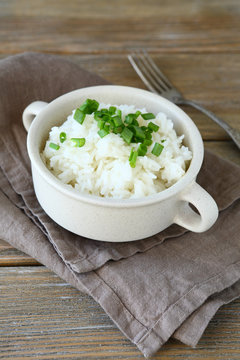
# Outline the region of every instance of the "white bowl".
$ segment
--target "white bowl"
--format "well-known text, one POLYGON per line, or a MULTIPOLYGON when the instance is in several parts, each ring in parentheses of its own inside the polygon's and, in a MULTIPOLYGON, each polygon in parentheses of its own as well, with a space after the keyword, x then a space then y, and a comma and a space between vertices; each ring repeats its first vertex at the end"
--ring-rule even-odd
POLYGON ((161 231, 174 223, 178 224, 194 232, 202 232, 210 228, 217 219, 218 211, 216 204, 212 197, 201 187, 195 181, 203 160, 203 144, 201 136, 196 126, 186 113, 169 101, 162 97, 144 90, 122 86, 105 85, 85 88, 68 93, 60 97, 48 104, 40 101, 30 104, 23 113, 23 123, 28 131, 27 146, 29 155, 31 160, 33 181, 37 198, 43 209, 55 222, 74 233, 93 239, 116 242, 131 241, 148 237, 161 231), (193 157, 186 173, 178 182, 169 188, 157 194, 138 199, 121 199, 103 198, 82 193, 64 184, 59 180, 47 169, 40 156, 51 128, 64 122, 68 115, 89 97, 100 102, 120 105, 125 104, 134 105, 139 108, 145 107, 150 112, 157 113, 161 111, 168 115, 173 120, 176 133, 185 135, 185 143, 193 153, 193 157), (193 204, 198 209, 199 215, 190 208, 189 203, 193 204))

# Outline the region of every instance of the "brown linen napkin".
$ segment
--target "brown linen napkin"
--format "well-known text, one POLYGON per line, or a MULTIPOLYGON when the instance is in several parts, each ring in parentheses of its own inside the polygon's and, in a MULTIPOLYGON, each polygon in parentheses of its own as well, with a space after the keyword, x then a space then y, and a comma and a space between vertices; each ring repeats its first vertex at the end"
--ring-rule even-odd
POLYGON ((43 211, 36 200, 32 186, 29 162, 26 152, 26 135, 21 124, 22 111, 31 102, 35 100, 50 101, 61 94, 80 87, 106 83, 97 76, 87 73, 72 63, 55 56, 31 53, 27 53, 0 61, 0 144, 1 152, 0 159, 1 173, 0 177, 1 237, 19 249, 31 255, 81 291, 85 291, 96 299, 126 336, 138 346, 145 356, 151 355, 176 331, 174 336, 188 344, 195 345, 218 307, 240 295, 239 198, 240 193, 239 182, 240 171, 238 167, 207 152, 198 181, 213 195, 222 211, 218 220, 214 227, 204 234, 194 234, 174 225, 163 232, 145 240, 115 244, 93 241, 70 233, 54 223, 43 211))

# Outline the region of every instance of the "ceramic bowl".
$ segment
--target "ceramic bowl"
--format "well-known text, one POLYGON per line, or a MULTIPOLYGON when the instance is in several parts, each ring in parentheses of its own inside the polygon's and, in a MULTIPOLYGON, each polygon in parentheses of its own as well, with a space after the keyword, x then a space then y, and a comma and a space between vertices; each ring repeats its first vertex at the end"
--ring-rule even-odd
POLYGON ((93 239, 105 241, 122 242, 146 238, 161 231, 174 223, 178 224, 193 232, 203 232, 210 228, 217 219, 218 211, 215 201, 203 188, 196 183, 196 177, 201 167, 203 159, 203 141, 197 128, 189 116, 174 104, 162 97, 144 90, 123 86, 104 85, 85 88, 73 91, 62 96, 48 104, 40 101, 30 104, 23 113, 23 123, 28 132, 27 143, 28 153, 31 160, 33 181, 37 199, 44 210, 56 223, 76 234, 93 239), (81 193, 68 185, 64 184, 53 175, 41 160, 40 154, 43 149, 51 128, 64 122, 68 115, 88 98, 95 99, 99 102, 114 104, 131 104, 141 108, 146 107, 147 111, 155 113, 164 112, 173 120, 176 133, 185 135, 184 143, 192 150, 193 157, 186 173, 176 184, 161 192, 144 198, 134 199, 121 199, 103 198, 81 193), (198 213, 191 209, 190 204, 194 205, 198 213))

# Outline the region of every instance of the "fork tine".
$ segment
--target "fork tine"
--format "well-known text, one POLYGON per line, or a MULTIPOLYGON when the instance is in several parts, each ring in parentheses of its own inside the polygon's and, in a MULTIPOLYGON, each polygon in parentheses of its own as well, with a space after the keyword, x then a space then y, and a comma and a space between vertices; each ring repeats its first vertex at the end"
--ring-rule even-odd
POLYGON ((169 89, 169 87, 159 75, 157 71, 156 72, 156 65, 154 64, 155 66, 153 66, 153 61, 151 62, 150 56, 148 56, 146 52, 142 51, 143 52, 139 52, 139 56, 145 66, 146 70, 146 73, 148 70, 148 75, 153 83, 154 83, 156 87, 161 87, 163 91, 168 91, 169 89))
POLYGON ((137 53, 133 53, 131 56, 131 60, 132 60, 131 64, 133 65, 134 62, 135 66, 134 68, 137 72, 138 69, 138 73, 141 78, 150 90, 153 92, 162 94, 168 90, 168 89, 165 84, 158 81, 154 78, 148 68, 149 67, 144 60, 142 56, 142 54, 137 53))
POLYGON ((133 57, 134 55, 133 53, 132 55, 128 55, 128 58, 131 64, 136 72, 144 83, 149 89, 151 91, 155 93, 159 93, 156 90, 151 84, 140 69, 133 57))
POLYGON ((152 67, 162 80, 169 88, 170 89, 174 88, 174 86, 172 84, 165 75, 161 72, 159 68, 152 59, 146 51, 144 50, 143 52, 145 57, 151 65, 152 67))

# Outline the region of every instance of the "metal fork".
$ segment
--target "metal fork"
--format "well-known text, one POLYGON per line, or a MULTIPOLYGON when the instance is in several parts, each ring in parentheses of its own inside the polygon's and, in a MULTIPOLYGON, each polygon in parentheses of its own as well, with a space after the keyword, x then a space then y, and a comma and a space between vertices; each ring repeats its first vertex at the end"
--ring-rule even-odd
POLYGON ((161 71, 151 58, 145 50, 141 52, 135 53, 127 56, 130 62, 134 69, 150 91, 159 94, 178 105, 189 105, 197 109, 206 115, 214 121, 224 129, 229 135, 238 147, 240 150, 240 131, 233 128, 229 125, 223 120, 218 117, 213 113, 197 103, 193 101, 185 99, 181 93, 176 89, 168 79, 161 71))

